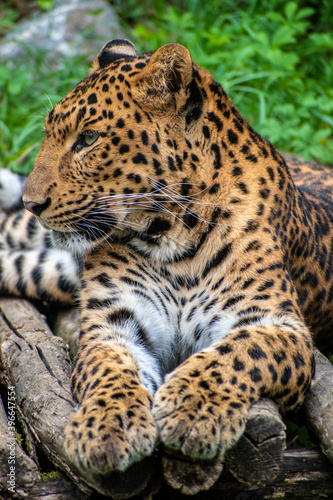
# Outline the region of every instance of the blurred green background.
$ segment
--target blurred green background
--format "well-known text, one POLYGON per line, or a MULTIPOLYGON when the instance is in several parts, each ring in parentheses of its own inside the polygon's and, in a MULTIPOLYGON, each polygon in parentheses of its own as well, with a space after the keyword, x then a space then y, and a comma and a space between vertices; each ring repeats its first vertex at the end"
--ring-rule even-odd
MULTIPOLYGON (((170 42, 179 42, 188 47, 195 61, 213 73, 245 117, 258 132, 267 138, 281 151, 297 154, 308 160, 313 159, 328 166, 333 164, 333 12, 331 0, 314 1, 250 0, 246 1, 206 0, 172 0, 168 1, 110 0, 110 4, 119 15, 125 35, 136 44, 139 51, 148 51, 170 42)), ((17 63, 13 68, 0 62, 0 165, 25 173, 30 171, 42 137, 43 118, 49 109, 81 79, 86 75, 90 64, 86 56, 66 57, 57 68, 50 68, 49 55, 42 50, 28 49, 25 63, 17 63)), ((11 31, 24 14, 19 1, 6 1, 0 5, 0 37, 11 31)), ((53 9, 53 0, 38 0, 36 9, 53 9)))

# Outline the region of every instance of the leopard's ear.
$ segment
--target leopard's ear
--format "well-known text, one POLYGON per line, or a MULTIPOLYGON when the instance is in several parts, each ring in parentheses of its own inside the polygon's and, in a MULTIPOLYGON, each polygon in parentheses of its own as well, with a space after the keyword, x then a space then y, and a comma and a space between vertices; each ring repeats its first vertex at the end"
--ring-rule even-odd
POLYGON ((91 72, 94 72, 98 70, 106 67, 112 63, 117 59, 130 56, 134 58, 137 54, 136 49, 133 43, 128 40, 124 39, 115 39, 108 42, 103 46, 98 54, 94 60, 91 72))
POLYGON ((178 109, 186 102, 187 88, 193 78, 192 60, 188 49, 181 45, 176 43, 172 43, 163 46, 154 52, 147 64, 139 74, 135 77, 134 82, 135 88, 134 92, 137 99, 146 103, 150 103, 155 107, 165 107, 173 103, 178 109))

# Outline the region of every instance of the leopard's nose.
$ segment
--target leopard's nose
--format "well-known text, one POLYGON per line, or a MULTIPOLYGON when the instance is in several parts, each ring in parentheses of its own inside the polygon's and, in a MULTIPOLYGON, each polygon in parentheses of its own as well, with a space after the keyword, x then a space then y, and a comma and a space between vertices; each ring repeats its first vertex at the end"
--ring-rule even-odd
POLYGON ((51 203, 51 198, 49 197, 48 196, 44 203, 38 203, 31 201, 23 201, 23 203, 26 209, 36 216, 40 216, 43 211, 48 208, 51 203))

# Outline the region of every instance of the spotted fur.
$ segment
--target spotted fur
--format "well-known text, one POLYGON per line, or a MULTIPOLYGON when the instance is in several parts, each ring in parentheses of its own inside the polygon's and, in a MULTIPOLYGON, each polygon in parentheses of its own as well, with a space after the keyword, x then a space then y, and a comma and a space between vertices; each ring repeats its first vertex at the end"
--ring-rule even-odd
POLYGON ((169 43, 152 54, 138 55, 130 41, 114 40, 104 46, 94 62, 92 72, 52 109, 45 121, 45 138, 24 191, 24 204, 51 233, 53 242, 69 255, 76 254, 83 263, 80 290, 81 318, 80 342, 72 377, 73 392, 81 407, 67 427, 65 443, 69 457, 79 469, 100 473, 123 469, 152 452, 158 437, 167 449, 193 459, 223 459, 225 453, 242 435, 250 406, 261 397, 272 397, 286 411, 301 403, 314 372, 312 335, 324 346, 332 339, 333 311, 332 245, 333 239, 332 172, 292 163, 290 169, 275 148, 250 127, 221 87, 208 72, 193 63, 186 47, 169 43))

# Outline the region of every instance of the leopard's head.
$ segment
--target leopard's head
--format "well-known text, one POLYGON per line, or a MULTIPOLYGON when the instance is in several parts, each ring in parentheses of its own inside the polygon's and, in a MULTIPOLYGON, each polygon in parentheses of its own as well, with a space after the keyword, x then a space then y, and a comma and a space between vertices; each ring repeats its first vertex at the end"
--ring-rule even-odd
POLYGON ((215 183, 212 174, 208 186, 205 166, 216 162, 216 152, 212 150, 209 128, 203 122, 206 109, 203 80, 213 81, 211 75, 194 64, 187 49, 179 44, 167 44, 153 53, 137 55, 134 45, 126 40, 113 40, 105 45, 95 59, 91 73, 60 101, 50 112, 45 121, 45 137, 24 190, 23 200, 26 208, 38 217, 42 225, 52 230, 55 242, 62 247, 81 251, 92 247, 109 237, 120 238, 136 234, 151 241, 180 222, 191 229, 198 220, 194 210, 191 196, 197 197, 215 183))

